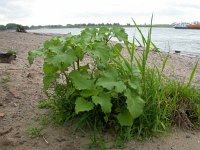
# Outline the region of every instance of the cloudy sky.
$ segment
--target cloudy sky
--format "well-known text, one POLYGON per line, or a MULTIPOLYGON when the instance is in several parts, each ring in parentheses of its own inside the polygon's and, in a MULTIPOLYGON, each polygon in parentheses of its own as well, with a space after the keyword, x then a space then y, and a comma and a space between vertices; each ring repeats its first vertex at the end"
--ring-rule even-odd
POLYGON ((58 24, 67 25, 65 24, 86 23, 111 23, 118 22, 121 24, 131 23, 132 25, 131 17, 139 24, 149 23, 152 12, 154 15, 154 24, 159 23, 169 23, 185 21, 186 22, 200 21, 200 0, 0 0, 0 24, 15 23, 26 25, 39 25, 58 24))

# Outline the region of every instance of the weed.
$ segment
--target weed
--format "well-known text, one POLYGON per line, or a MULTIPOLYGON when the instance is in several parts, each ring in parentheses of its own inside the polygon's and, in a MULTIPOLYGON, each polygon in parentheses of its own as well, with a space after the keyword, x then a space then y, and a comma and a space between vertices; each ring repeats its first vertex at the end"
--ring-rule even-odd
MULTIPOLYGON (((73 120, 77 123, 78 128, 82 128, 95 125, 90 129, 96 133, 96 129, 103 131, 110 129, 115 131, 117 135, 116 140, 122 142, 117 146, 123 146, 124 143, 133 137, 140 138, 144 138, 166 132, 174 122, 178 118, 178 124, 186 123, 185 126, 190 127, 200 118, 199 107, 200 101, 198 89, 192 87, 192 80, 196 71, 198 63, 195 65, 190 77, 188 84, 182 83, 177 80, 170 79, 163 74, 169 55, 163 58, 151 39, 152 27, 150 27, 147 39, 143 34, 135 22, 134 23, 142 39, 142 42, 135 38, 129 43, 128 37, 123 28, 117 27, 108 28, 104 27, 83 30, 80 35, 69 35, 66 37, 59 37, 46 41, 42 47, 36 50, 29 52, 29 63, 32 64, 35 58, 42 55, 44 59, 43 69, 44 73, 43 83, 45 92, 49 98, 47 102, 43 102, 38 105, 42 108, 49 108, 53 111, 56 122, 62 123, 73 120), (153 67, 149 67, 147 63, 152 46, 157 51, 158 57, 162 57, 162 66, 159 68, 155 63, 153 67), (141 56, 136 57, 135 52, 137 44, 141 45, 144 49, 141 56), (110 45, 108 43, 111 38, 119 39, 117 43, 110 45), (128 58, 122 55, 123 48, 125 46, 128 58), (83 62, 89 58, 90 62, 83 62)), ((95 136, 91 136, 92 145, 101 145, 102 141, 95 136)))
POLYGON ((96 126, 96 123, 94 123, 94 125, 92 129, 91 130, 91 126, 89 123, 88 126, 90 130, 90 131, 94 131, 92 132, 86 132, 80 128, 79 128, 82 133, 87 137, 88 137, 89 140, 90 138, 90 143, 85 145, 86 148, 91 149, 99 149, 103 150, 111 148, 110 147, 109 143, 105 141, 104 137, 102 135, 96 126))
POLYGON ((11 80, 10 76, 5 76, 1 78, 0 83, 4 83, 11 82, 11 80))
POLYGON ((38 108, 43 109, 44 108, 49 109, 47 108, 51 108, 52 104, 51 101, 41 101, 37 104, 38 106, 38 108))
POLYGON ((15 50, 9 50, 5 53, 15 55, 17 54, 17 51, 15 50))
POLYGON ((107 144, 104 138, 100 136, 97 137, 96 135, 94 136, 91 135, 89 138, 90 139, 90 143, 86 145, 86 149, 87 148, 91 149, 92 148, 104 150, 109 148, 109 144, 107 144))
POLYGON ((43 126, 46 126, 50 124, 51 120, 52 119, 48 116, 41 116, 40 120, 40 124, 43 126))
POLYGON ((41 132, 42 130, 42 128, 32 127, 27 129, 27 133, 30 138, 36 138, 42 136, 41 132))

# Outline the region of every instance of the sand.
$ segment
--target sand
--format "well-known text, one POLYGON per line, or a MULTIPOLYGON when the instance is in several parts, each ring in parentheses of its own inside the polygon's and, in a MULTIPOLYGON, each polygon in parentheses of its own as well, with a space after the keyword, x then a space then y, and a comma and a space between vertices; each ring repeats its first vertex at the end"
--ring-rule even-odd
MULTIPOLYGON (((42 114, 43 115, 48 114, 48 111, 37 109, 37 103, 45 98, 42 88, 42 59, 37 59, 32 66, 29 65, 27 59, 28 51, 37 48, 46 40, 56 36, 52 34, 17 33, 15 32, 0 32, 0 52, 5 52, 9 50, 13 50, 17 51, 17 59, 8 64, 9 63, 0 63, 0 150, 8 149, 9 150, 42 150, 46 149, 51 150, 73 150, 77 149, 79 150, 84 149, 85 144, 89 143, 88 136, 80 133, 74 134, 69 126, 64 126, 59 127, 54 125, 47 126, 42 132, 43 136, 34 139, 28 138, 27 129, 34 127, 39 127, 42 114)), ((130 141, 125 149, 130 150, 153 150, 157 149, 164 150, 200 150, 200 131, 192 131, 173 128, 170 134, 159 138, 153 138, 143 142, 137 141, 130 141)), ((182 80, 185 78, 186 82, 188 80, 193 67, 198 59, 198 57, 181 56, 181 54, 170 54, 165 73, 172 77, 177 77, 182 80)), ((150 55, 149 65, 155 63, 159 65, 161 64, 161 60, 159 60, 156 53, 152 52, 150 55)), ((200 83, 200 66, 199 64, 193 83, 195 86, 199 87, 200 83)), ((139 50, 138 53, 142 53, 139 50)), ((164 52, 163 55, 167 55, 164 52)))

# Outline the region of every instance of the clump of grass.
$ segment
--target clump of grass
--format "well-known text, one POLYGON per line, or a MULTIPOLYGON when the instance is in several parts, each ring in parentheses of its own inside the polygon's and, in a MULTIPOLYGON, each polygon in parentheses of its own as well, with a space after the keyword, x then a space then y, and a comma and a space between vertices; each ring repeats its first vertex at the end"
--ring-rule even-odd
POLYGON ((5 53, 9 54, 14 55, 18 54, 17 53, 17 51, 15 50, 9 50, 5 53))
POLYGON ((11 81, 10 75, 9 77, 8 75, 3 77, 2 77, 0 81, 0 83, 7 83, 11 81))
POLYGON ((42 128, 32 127, 27 129, 27 133, 30 138, 36 138, 42 136, 42 132, 41 134, 42 128))
POLYGON ((143 44, 144 50, 141 58, 136 58, 137 65, 140 70, 142 78, 142 88, 143 93, 142 96, 145 101, 145 105, 143 114, 136 120, 132 127, 133 129, 132 131, 133 135, 138 135, 138 137, 148 137, 160 133, 167 131, 173 123, 174 124, 187 128, 195 127, 194 126, 198 121, 199 117, 200 91, 191 85, 197 68, 198 61, 194 67, 189 80, 187 84, 183 83, 178 80, 169 79, 171 78, 165 76, 163 72, 168 59, 168 54, 163 60, 162 66, 163 67, 159 68, 155 65, 152 67, 147 66, 147 62, 152 42, 151 37, 152 27, 149 31, 148 37, 146 40, 141 31, 138 27, 136 23, 134 22, 137 29, 141 35, 143 44))

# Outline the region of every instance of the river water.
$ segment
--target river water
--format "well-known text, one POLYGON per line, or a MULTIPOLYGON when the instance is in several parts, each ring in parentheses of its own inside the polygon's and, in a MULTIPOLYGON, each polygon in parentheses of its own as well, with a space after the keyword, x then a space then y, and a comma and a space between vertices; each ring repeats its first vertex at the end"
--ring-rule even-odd
MULTIPOLYGON (((194 55, 200 55, 200 30, 184 29, 164 28, 153 28, 152 31, 152 40, 157 47, 162 51, 167 51, 174 52, 175 50, 180 51, 185 54, 194 55)), ((45 29, 29 30, 29 32, 44 33, 49 33, 66 34, 70 32, 70 33, 75 35, 80 33, 83 29, 84 28, 63 28, 61 29, 45 29)), ((130 42, 134 36, 139 39, 140 39, 139 33, 137 31, 134 27, 126 27, 125 30, 129 37, 130 42)), ((148 30, 150 28, 142 27, 141 29, 144 35, 147 36, 148 30)))

